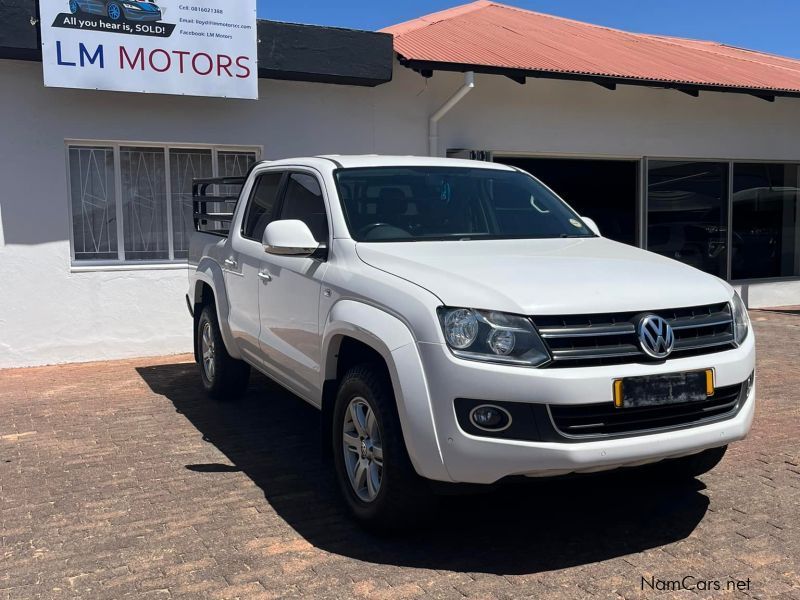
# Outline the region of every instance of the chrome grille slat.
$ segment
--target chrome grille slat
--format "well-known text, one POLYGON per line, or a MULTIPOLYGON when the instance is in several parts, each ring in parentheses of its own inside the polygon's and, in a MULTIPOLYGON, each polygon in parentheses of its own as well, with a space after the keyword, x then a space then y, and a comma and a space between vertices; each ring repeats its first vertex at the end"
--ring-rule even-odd
POLYGON ((621 323, 619 324, 604 326, 592 326, 583 328, 579 327, 546 327, 539 330, 541 337, 546 338, 587 337, 617 335, 622 335, 635 333, 635 326, 630 323, 621 323))
POLYGON ((680 340, 677 340, 675 346, 676 350, 693 350, 703 348, 711 348, 716 346, 731 345, 735 337, 731 334, 728 335, 716 337, 712 340, 705 341, 701 343, 695 343, 696 339, 692 338, 680 340))
POLYGON ((577 360, 584 359, 588 357, 595 358, 607 358, 625 356, 637 356, 642 353, 636 346, 630 345, 617 347, 611 346, 607 347, 578 349, 554 350, 551 351, 554 360, 577 360))
POLYGON ((667 320, 674 331, 676 340, 672 358, 722 351, 725 346, 733 347, 734 336, 732 315, 728 302, 713 305, 662 310, 604 314, 547 316, 531 317, 552 356, 551 368, 646 362, 652 361, 640 348, 635 326, 643 314, 655 314, 667 320))
POLYGON ((723 313, 716 313, 711 315, 703 317, 699 317, 681 318, 669 320, 670 326, 675 330, 679 330, 693 328, 702 328, 730 324, 732 315, 723 313))

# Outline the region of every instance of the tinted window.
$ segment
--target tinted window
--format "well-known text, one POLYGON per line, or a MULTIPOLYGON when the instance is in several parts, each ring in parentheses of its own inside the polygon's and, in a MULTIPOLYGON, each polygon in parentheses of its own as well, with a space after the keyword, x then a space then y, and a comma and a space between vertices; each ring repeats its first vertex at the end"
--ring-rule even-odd
POLYGON ((247 211, 242 232, 244 237, 261 242, 267 225, 273 220, 277 196, 283 174, 282 172, 271 172, 259 176, 254 188, 247 211))
POLYGON ((727 273, 728 163, 698 162, 649 161, 648 166, 648 249, 726 279, 727 273))
POLYGON ((288 183, 281 215, 281 220, 295 219, 302 221, 308 226, 317 242, 322 243, 328 243, 328 229, 327 216, 323 196, 317 179, 313 176, 300 173, 295 173, 290 176, 288 183))
POLYGON ((537 180, 524 173, 496 169, 432 167, 382 167, 338 170, 336 176, 340 195, 351 236, 358 241, 415 241, 445 239, 499 239, 581 237, 593 236, 571 209, 537 180))
POLYGON ((797 230, 800 193, 800 169, 795 165, 754 163, 734 165, 732 264, 732 279, 750 279, 794 276, 800 274, 799 261, 800 237, 797 230))

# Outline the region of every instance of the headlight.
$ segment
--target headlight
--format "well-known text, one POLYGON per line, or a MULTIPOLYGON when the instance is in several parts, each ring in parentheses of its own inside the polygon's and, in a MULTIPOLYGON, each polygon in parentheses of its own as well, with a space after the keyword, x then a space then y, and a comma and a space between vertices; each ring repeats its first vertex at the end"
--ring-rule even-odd
POLYGON ((123 6, 128 9, 135 10, 143 10, 140 6, 126 3, 123 3, 123 6))
POLYGON ((458 309, 447 312, 444 318, 444 331, 448 344, 453 348, 461 350, 465 349, 472 345, 476 340, 479 329, 478 319, 476 314, 472 311, 467 309, 458 309))
POLYGON ((738 292, 735 292, 732 301, 732 312, 734 323, 734 331, 735 341, 737 345, 741 345, 747 337, 749 330, 750 322, 747 309, 738 292))
POLYGON ((543 343, 530 320, 524 317, 507 313, 461 308, 439 308, 439 316, 445 339, 453 354, 461 358, 486 362, 532 366, 540 366, 550 361, 550 357, 543 343))

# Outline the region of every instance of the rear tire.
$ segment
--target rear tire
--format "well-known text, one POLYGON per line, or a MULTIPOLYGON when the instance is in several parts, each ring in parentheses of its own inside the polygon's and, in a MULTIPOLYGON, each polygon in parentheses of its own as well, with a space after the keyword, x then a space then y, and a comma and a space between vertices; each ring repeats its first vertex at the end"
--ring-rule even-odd
POLYGON ((718 465, 722 460, 727 450, 727 445, 709 449, 696 454, 673 459, 668 459, 654 465, 660 476, 675 479, 689 479, 697 477, 710 471, 718 465))
POLYGON ((249 382, 250 368, 248 364, 242 361, 232 358, 228 353, 222 338, 214 305, 205 305, 198 320, 196 340, 202 384, 209 396, 219 401, 230 401, 240 398, 246 390, 249 382))
POLYGON ((342 379, 335 402, 332 423, 332 446, 335 469, 341 492, 350 511, 357 521, 365 527, 381 531, 391 531, 417 523, 432 512, 434 497, 426 481, 415 472, 406 449, 391 384, 384 369, 380 365, 362 364, 350 369, 342 379))

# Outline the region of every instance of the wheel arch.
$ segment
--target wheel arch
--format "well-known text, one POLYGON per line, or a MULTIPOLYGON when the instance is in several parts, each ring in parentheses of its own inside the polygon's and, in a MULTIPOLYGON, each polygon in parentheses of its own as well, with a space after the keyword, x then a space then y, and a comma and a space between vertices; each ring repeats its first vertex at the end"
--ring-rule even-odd
POLYGON ((198 319, 203 308, 210 302, 214 304, 221 333, 228 354, 235 359, 242 359, 235 342, 229 324, 230 307, 227 296, 223 272, 217 263, 211 259, 205 258, 200 262, 194 275, 190 289, 190 300, 194 309, 194 315, 195 357, 197 361, 197 347, 196 340, 198 319))
POLYGON ((381 367, 385 368, 391 382, 406 447, 412 463, 418 474, 431 479, 451 480, 445 469, 422 364, 413 334, 407 325, 394 315, 368 304, 352 300, 342 300, 333 307, 324 328, 322 353, 323 363, 321 371, 323 376, 322 413, 323 448, 330 448, 330 437, 333 409, 339 382, 347 369, 361 362, 380 361, 381 367))

